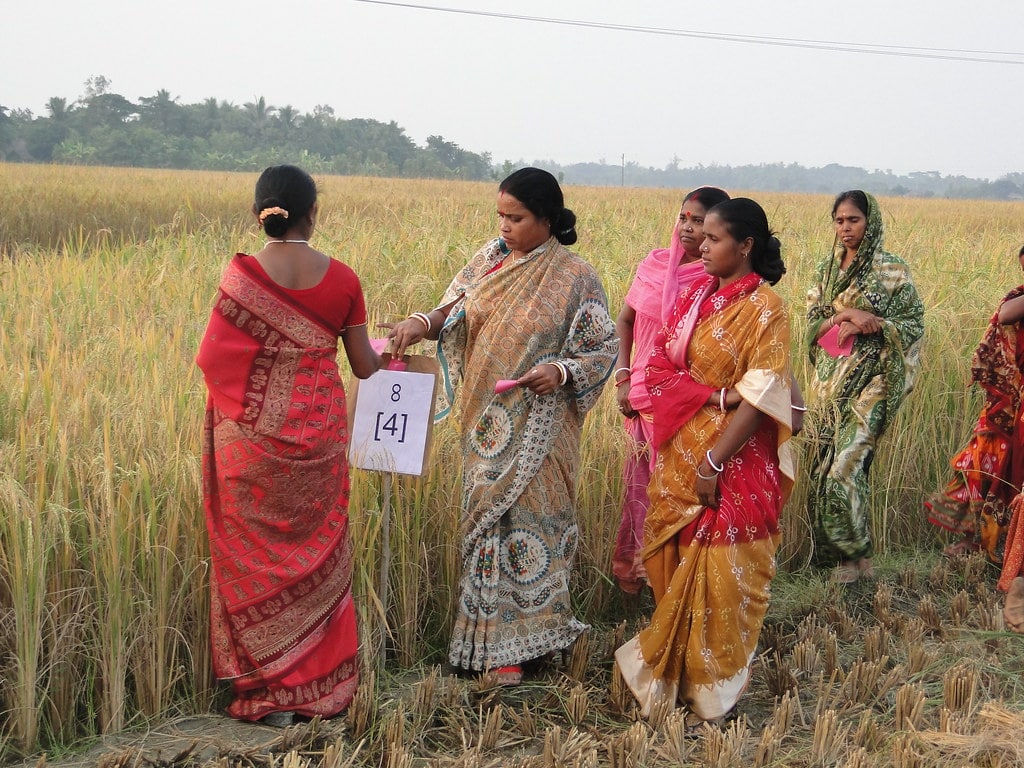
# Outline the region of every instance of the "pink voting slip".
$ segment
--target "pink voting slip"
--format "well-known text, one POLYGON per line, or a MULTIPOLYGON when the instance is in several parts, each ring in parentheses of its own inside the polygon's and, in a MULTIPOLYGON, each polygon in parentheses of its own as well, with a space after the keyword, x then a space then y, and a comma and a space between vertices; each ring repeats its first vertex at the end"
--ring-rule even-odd
POLYGON ((838 344, 839 325, 833 325, 817 342, 827 353, 833 357, 841 357, 848 356, 852 350, 853 342, 853 336, 848 337, 843 345, 838 344))
POLYGON ((518 381, 510 379, 499 379, 494 386, 494 391, 497 395, 503 393, 513 388, 518 385, 518 381))

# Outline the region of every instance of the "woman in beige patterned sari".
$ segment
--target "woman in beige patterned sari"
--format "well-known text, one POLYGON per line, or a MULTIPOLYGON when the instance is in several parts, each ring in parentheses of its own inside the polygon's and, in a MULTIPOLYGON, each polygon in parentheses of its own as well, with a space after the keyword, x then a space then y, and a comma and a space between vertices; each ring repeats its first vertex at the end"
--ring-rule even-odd
POLYGON ((574 502, 583 418, 597 400, 616 355, 617 343, 604 292, 594 268, 563 246, 576 242, 575 216, 564 204, 556 179, 545 171, 524 167, 501 182, 497 203, 501 237, 485 245, 452 281, 440 306, 428 313, 419 313, 391 327, 396 356, 423 338, 439 338, 438 354, 444 380, 439 418, 448 415, 457 387, 461 388, 460 428, 463 437, 462 570, 449 662, 459 670, 495 672, 504 685, 521 681, 522 663, 568 647, 586 627, 574 617, 567 588, 578 535, 574 502), (516 379, 518 386, 498 394, 494 386, 499 379, 516 379))

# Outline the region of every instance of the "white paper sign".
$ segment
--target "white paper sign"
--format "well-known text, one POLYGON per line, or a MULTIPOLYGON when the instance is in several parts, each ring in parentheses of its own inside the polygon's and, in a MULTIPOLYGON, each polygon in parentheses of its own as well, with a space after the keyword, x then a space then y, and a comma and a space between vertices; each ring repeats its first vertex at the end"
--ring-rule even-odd
POLYGON ((359 468, 420 476, 423 470, 425 453, 433 416, 434 386, 435 378, 433 374, 382 369, 359 383, 352 425, 349 455, 350 465, 359 468))

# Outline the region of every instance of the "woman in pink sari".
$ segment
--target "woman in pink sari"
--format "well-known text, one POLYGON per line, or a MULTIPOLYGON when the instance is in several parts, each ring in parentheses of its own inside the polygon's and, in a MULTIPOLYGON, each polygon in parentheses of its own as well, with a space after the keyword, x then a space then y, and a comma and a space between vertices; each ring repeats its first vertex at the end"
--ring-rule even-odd
POLYGON ((365 379, 381 367, 381 359, 369 344, 362 286, 351 268, 309 246, 317 213, 314 179, 294 165, 268 167, 257 181, 253 211, 269 239, 256 255, 237 254, 227 266, 197 358, 209 392, 203 440, 204 503, 211 553, 211 642, 216 677, 231 682, 235 698, 227 710, 232 717, 278 725, 288 725, 295 714, 333 716, 349 705, 358 683, 356 619, 351 593, 352 554, 348 531, 349 478, 346 454, 348 441, 345 392, 336 359, 340 337, 354 375, 365 379))
POLYGON ((638 594, 646 582, 646 573, 639 556, 643 541, 643 528, 648 502, 647 491, 654 459, 650 445, 653 432, 651 401, 646 386, 644 374, 655 336, 662 328, 680 295, 697 278, 705 275, 699 248, 704 241, 703 224, 708 209, 730 198, 725 191, 712 187, 702 187, 692 191, 684 197, 673 231, 670 248, 653 250, 640 263, 616 322, 616 331, 620 344, 614 376, 618 408, 625 418, 624 428, 630 444, 623 472, 624 497, 621 520, 613 556, 613 573, 623 593, 638 594))
POLYGON ((775 573, 775 553, 780 540, 779 515, 796 471, 789 441, 794 425, 793 413, 804 408, 792 386, 788 313, 780 297, 770 288, 785 273, 778 240, 771 234, 764 211, 755 201, 737 197, 709 210, 704 225, 703 264, 707 273, 682 294, 664 330, 657 336, 645 375, 654 413, 653 443, 659 454, 652 479, 642 554, 657 605, 649 625, 615 652, 616 664, 646 717, 656 707, 683 705, 688 709, 687 724, 697 728, 705 721, 720 721, 730 715, 747 684, 775 573), (742 401, 733 409, 723 402, 727 390, 736 390, 742 401))

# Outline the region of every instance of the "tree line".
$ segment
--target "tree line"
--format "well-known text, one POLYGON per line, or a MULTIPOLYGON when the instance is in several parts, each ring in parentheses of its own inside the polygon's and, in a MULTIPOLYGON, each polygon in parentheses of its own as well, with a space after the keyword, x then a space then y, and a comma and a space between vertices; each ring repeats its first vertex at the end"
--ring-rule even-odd
MULTIPOLYGON (((256 171, 287 158, 314 173, 477 180, 497 180, 525 162, 494 164, 490 152, 471 152, 437 134, 428 137, 423 147, 416 144, 396 122, 337 118, 333 107, 323 104, 304 114, 290 105, 272 106, 261 96, 240 106, 211 97, 197 103, 183 104, 164 89, 134 101, 111 91, 109 79, 97 75, 86 80, 84 94, 74 101, 54 96, 47 101, 45 115, 34 115, 30 110, 0 105, 0 161, 237 171, 256 171)), ((622 157, 621 163, 594 162, 563 165, 551 160, 531 161, 555 173, 564 183, 599 186, 645 186, 685 188, 708 183, 730 189, 831 193, 839 189, 864 188, 881 195, 1012 200, 1024 198, 1024 173, 1010 173, 994 181, 922 171, 905 175, 833 164, 818 169, 782 163, 735 166, 681 166, 677 157, 663 168, 643 167, 622 157)))

